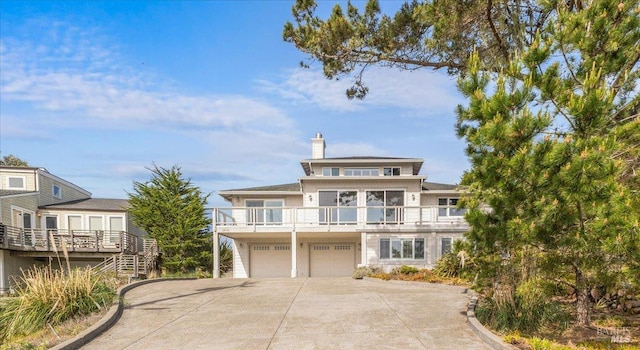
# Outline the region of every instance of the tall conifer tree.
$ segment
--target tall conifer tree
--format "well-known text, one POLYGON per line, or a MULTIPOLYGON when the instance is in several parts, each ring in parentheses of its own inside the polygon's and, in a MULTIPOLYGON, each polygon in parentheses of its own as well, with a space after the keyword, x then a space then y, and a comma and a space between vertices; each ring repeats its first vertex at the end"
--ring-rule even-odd
POLYGON ((533 271, 541 277, 573 287, 577 295, 576 311, 578 324, 589 324, 590 289, 597 286, 612 286, 631 279, 640 257, 640 237, 637 181, 629 168, 638 157, 638 145, 620 135, 640 135, 638 83, 640 76, 640 22, 638 1, 593 0, 585 3, 581 11, 569 11, 565 1, 547 1, 543 4, 555 17, 539 32, 531 46, 512 56, 509 66, 495 74, 487 72, 476 54, 471 60, 469 72, 458 81, 460 90, 470 102, 458 111, 458 134, 468 142, 467 152, 473 167, 464 176, 463 183, 469 185, 471 196, 468 202, 472 209, 467 217, 472 227, 468 237, 475 246, 477 255, 498 271, 505 265, 517 264, 523 272, 514 283, 523 283, 533 277, 524 271, 533 271), (481 207, 486 204, 493 208, 488 211, 481 207))
POLYGON ((205 214, 205 206, 208 196, 203 194, 200 189, 192 185, 190 180, 184 179, 180 168, 174 165, 170 170, 155 166, 151 169, 152 177, 148 182, 134 182, 134 193, 129 193, 130 210, 135 224, 144 229, 150 237, 156 239, 162 253, 162 263, 169 273, 179 272, 183 273, 193 271, 198 267, 208 268, 210 260, 210 238, 207 231, 210 221, 205 214))

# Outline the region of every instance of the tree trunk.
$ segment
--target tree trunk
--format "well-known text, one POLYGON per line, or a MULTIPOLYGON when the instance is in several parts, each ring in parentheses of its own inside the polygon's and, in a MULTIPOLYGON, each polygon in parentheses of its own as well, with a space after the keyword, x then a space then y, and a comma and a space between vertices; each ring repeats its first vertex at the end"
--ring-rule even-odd
POLYGON ((578 269, 576 272, 576 291, 577 295, 576 308, 576 319, 578 325, 588 326, 590 323, 590 303, 589 294, 590 290, 582 273, 578 269))

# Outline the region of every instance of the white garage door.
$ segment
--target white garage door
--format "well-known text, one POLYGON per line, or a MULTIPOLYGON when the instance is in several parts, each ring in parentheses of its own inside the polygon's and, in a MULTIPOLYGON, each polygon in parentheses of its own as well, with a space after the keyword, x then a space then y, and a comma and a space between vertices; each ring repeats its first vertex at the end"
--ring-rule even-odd
POLYGON ((355 249, 354 245, 350 244, 316 244, 311 245, 310 260, 310 277, 344 277, 351 276, 355 267, 354 257, 355 249))
POLYGON ((290 277, 291 271, 291 248, 290 244, 252 244, 250 250, 250 277, 254 278, 275 277, 290 277))

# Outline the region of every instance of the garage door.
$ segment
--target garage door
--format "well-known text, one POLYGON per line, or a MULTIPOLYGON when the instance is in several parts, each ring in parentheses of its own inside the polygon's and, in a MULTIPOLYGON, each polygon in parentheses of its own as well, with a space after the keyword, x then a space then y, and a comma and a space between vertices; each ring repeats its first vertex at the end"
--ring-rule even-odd
POLYGON ((291 271, 291 248, 290 244, 252 244, 250 252, 250 277, 254 278, 275 277, 290 277, 291 271))
POLYGON ((311 245, 310 262, 310 277, 344 277, 351 276, 355 267, 354 257, 355 249, 353 244, 315 244, 311 245))

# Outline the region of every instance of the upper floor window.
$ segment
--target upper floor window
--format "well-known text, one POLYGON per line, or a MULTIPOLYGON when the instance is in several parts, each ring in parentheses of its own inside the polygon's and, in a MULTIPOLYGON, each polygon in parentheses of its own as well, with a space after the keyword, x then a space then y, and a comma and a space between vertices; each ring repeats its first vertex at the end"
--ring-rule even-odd
POLYGON ((330 223, 351 224, 355 224, 357 220, 357 191, 320 191, 319 194, 319 219, 320 223, 330 223))
POLYGON ((246 200, 247 214, 247 220, 249 223, 262 224, 282 224, 283 220, 282 212, 283 200, 246 200))
POLYGON ((8 176, 8 188, 11 189, 18 189, 22 190, 26 189, 25 182, 25 177, 13 176, 8 176))
POLYGON ((401 168, 399 167, 385 167, 383 171, 383 175, 386 176, 400 176, 401 170, 401 168))
POLYGON ((460 217, 466 213, 466 209, 462 208, 457 208, 459 198, 438 198, 439 216, 460 217))
POLYGON ((339 168, 335 167, 335 168, 328 167, 324 167, 322 170, 322 175, 325 176, 339 176, 339 168))
POLYGON ((62 196, 61 187, 57 185, 53 185, 52 190, 53 197, 60 199, 62 198, 62 196))
POLYGON ((381 190, 379 191, 367 191, 366 194, 367 216, 367 223, 402 223, 404 200, 404 191, 387 191, 381 190))
POLYGON ((345 168, 344 171, 344 175, 347 176, 379 176, 379 169, 377 168, 345 168))

